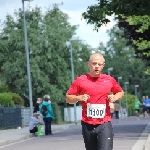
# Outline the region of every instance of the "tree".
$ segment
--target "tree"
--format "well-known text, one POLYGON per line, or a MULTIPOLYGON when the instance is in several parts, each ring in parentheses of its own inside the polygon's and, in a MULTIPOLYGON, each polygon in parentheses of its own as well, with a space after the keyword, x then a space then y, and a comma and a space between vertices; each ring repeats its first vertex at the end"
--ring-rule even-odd
POLYGON ((111 67, 113 67, 113 71, 111 71, 111 75, 115 77, 116 81, 118 81, 118 77, 121 76, 122 76, 122 80, 120 80, 120 84, 123 88, 124 86, 124 82, 129 82, 129 89, 128 89, 130 94, 134 95, 134 85, 138 84, 139 85, 138 92, 140 97, 145 93, 150 94, 148 90, 147 85, 149 85, 150 79, 146 73, 145 72, 147 69, 147 63, 146 63, 140 59, 136 59, 134 55, 133 47, 131 46, 127 46, 127 40, 124 38, 123 37, 124 32, 117 27, 114 27, 112 30, 108 31, 108 33, 110 37, 110 39, 106 45, 100 44, 100 45, 97 51, 99 51, 103 53, 105 57, 106 61, 106 64, 104 68, 103 72, 107 74, 107 69, 111 67))
MULTIPOLYGON (((99 27, 110 22, 110 20, 109 16, 115 16, 115 18, 119 21, 117 25, 121 28, 124 28, 125 34, 124 36, 129 40, 128 43, 129 44, 133 46, 135 50, 136 57, 139 58, 143 59, 149 62, 150 56, 149 50, 150 48, 150 43, 149 39, 150 39, 149 35, 150 31, 150 16, 149 18, 150 12, 150 8, 149 10, 150 5, 150 1, 142 0, 131 1, 129 0, 123 1, 125 0, 114 0, 110 1, 104 0, 98 0, 98 4, 91 6, 88 7, 86 12, 83 13, 83 17, 87 20, 87 23, 94 24, 95 28, 98 32, 99 27)), ((150 72, 149 69, 148 72, 150 72)))
POLYGON ((128 110, 129 116, 134 116, 135 114, 134 110, 134 106, 135 96, 130 94, 127 94, 127 98, 126 96, 126 92, 124 97, 123 97, 121 101, 123 109, 124 108, 126 108, 126 104, 128 104, 128 110))
POLYGON ((83 18, 87 20, 87 24, 88 23, 94 24, 97 29, 103 25, 104 24, 106 24, 111 21, 110 20, 108 17, 113 15, 118 16, 122 14, 126 14, 127 16, 131 16, 135 15, 137 16, 150 15, 150 8, 149 10, 150 5, 150 1, 144 0, 138 0, 134 1, 126 0, 127 1, 121 0, 96 0, 98 1, 97 4, 90 6, 88 6, 87 11, 83 13, 83 18))
MULTIPOLYGON (((36 7, 31 9, 30 7, 27 9, 26 14, 27 29, 28 37, 28 41, 30 57, 31 78, 32 84, 32 89, 34 100, 38 97, 42 97, 46 94, 50 94, 52 101, 60 102, 64 102, 66 90, 71 82, 71 75, 70 56, 69 47, 65 44, 70 38, 76 34, 76 26, 71 25, 68 20, 69 16, 60 10, 57 4, 53 4, 52 8, 48 8, 44 15, 42 13, 40 8, 36 7)), ((20 8, 19 12, 14 12, 14 17, 8 14, 3 25, 3 32, 0 33, 0 66, 1 64, 0 73, 1 79, 7 84, 10 91, 28 97, 28 87, 26 65, 26 59, 24 43, 23 24, 22 15, 22 11, 20 8)), ((85 65, 81 67, 79 61, 83 61, 90 55, 90 51, 89 47, 85 45, 81 42, 76 42, 77 48, 81 47, 80 51, 74 47, 74 59, 76 75, 79 72, 83 72, 87 69, 85 65)))
POLYGON ((132 45, 134 47, 135 51, 135 56, 136 58, 140 58, 147 61, 148 64, 150 65, 149 61, 150 57, 149 48, 150 50, 150 35, 149 37, 150 29, 150 21, 149 23, 150 17, 146 15, 142 16, 122 16, 119 20, 118 25, 119 27, 124 29, 125 34, 124 35, 125 38, 128 39, 128 45, 132 45))

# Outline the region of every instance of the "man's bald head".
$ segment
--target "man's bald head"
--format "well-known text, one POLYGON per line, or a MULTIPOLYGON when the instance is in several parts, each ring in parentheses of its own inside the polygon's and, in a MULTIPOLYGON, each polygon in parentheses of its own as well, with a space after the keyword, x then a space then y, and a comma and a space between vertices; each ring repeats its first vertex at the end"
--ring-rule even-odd
POLYGON ((103 60, 104 60, 105 63, 105 60, 102 54, 100 53, 95 53, 91 55, 89 61, 91 61, 97 58, 99 58, 103 60))

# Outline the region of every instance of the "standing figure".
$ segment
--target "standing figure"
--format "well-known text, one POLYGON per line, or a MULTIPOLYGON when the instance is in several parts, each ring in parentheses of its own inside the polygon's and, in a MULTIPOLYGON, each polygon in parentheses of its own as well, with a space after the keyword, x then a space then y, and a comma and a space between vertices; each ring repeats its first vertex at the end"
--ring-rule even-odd
POLYGON ((144 110, 145 117, 148 117, 150 113, 150 100, 148 96, 145 96, 144 104, 145 106, 145 112, 144 110))
POLYGON ((82 119, 81 123, 82 127, 82 132, 84 140, 86 150, 112 150, 113 148, 113 130, 111 122, 112 118, 110 112, 110 108, 109 103, 112 102, 122 99, 124 93, 122 89, 118 84, 116 80, 111 76, 110 75, 102 74, 102 71, 105 64, 105 60, 102 54, 100 53, 95 53, 90 56, 88 63, 88 66, 90 70, 90 72, 89 73, 81 75, 74 80, 72 84, 67 91, 66 96, 66 102, 69 103, 76 103, 80 100, 82 107, 82 119), (109 94, 111 92, 114 94, 109 94))
POLYGON ((41 98, 37 98, 37 100, 34 106, 34 110, 33 113, 40 113, 39 110, 39 106, 42 102, 42 99, 41 98))
POLYGON ((117 119, 119 119, 119 113, 120 105, 116 102, 114 104, 115 110, 114 111, 116 120, 117 119))
POLYGON ((147 112, 146 113, 146 108, 145 103, 146 105, 145 100, 146 99, 145 96, 143 96, 142 99, 142 107, 143 117, 145 117, 145 115, 147 112))
POLYGON ((139 117, 140 108, 142 104, 141 103, 138 99, 139 98, 135 97, 134 106, 136 116, 139 117))
POLYGON ((45 95, 44 98, 43 102, 40 106, 40 111, 43 116, 43 118, 45 125, 45 135, 52 135, 51 124, 52 119, 54 119, 53 109, 52 108, 52 104, 47 101, 51 98, 50 97, 49 95, 45 95))

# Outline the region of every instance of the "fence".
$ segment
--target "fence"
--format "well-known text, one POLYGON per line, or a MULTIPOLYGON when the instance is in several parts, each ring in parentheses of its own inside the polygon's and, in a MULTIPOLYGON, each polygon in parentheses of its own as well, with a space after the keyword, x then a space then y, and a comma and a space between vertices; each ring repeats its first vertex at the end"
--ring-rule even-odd
MULTIPOLYGON (((0 129, 12 129, 14 128, 28 126, 29 124, 29 120, 31 115, 30 114, 30 108, 28 107, 22 107, 18 106, 12 107, 4 107, 0 106, 0 129)), ((62 114, 60 115, 63 115, 64 119, 64 121, 73 122, 74 122, 74 109, 73 107, 69 107, 67 108, 61 108, 62 114)), ((81 110, 82 112, 81 106, 77 106, 76 109, 76 113, 77 121, 81 120, 81 110)))
MULTIPOLYGON (((74 122, 75 121, 74 117, 75 119, 74 112, 74 107, 66 107, 68 108, 64 108, 64 121, 70 122, 74 122)), ((76 106, 76 121, 80 121, 81 119, 82 111, 82 107, 80 106, 76 106)))
POLYGON ((10 129, 20 127, 22 126, 21 109, 21 108, 20 106, 10 107, 4 107, 0 106, 0 129, 10 129))
POLYGON ((28 107, 24 107, 26 108, 21 108, 22 124, 22 127, 30 125, 29 124, 29 120, 31 115, 30 116, 31 112, 30 114, 30 108, 28 107))

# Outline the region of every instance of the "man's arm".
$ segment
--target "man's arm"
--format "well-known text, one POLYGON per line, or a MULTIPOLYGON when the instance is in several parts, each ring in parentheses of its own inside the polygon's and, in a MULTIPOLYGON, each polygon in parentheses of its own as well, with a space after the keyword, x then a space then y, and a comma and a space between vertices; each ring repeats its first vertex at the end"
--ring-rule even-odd
POLYGON ((110 102, 114 102, 118 100, 122 99, 122 98, 124 95, 124 91, 122 89, 122 91, 117 93, 113 95, 112 93, 112 95, 108 95, 108 99, 110 102))
POLYGON ((90 96, 86 94, 82 95, 69 95, 67 92, 66 95, 66 103, 73 104, 78 102, 79 101, 85 101, 86 102, 90 97, 90 96))

